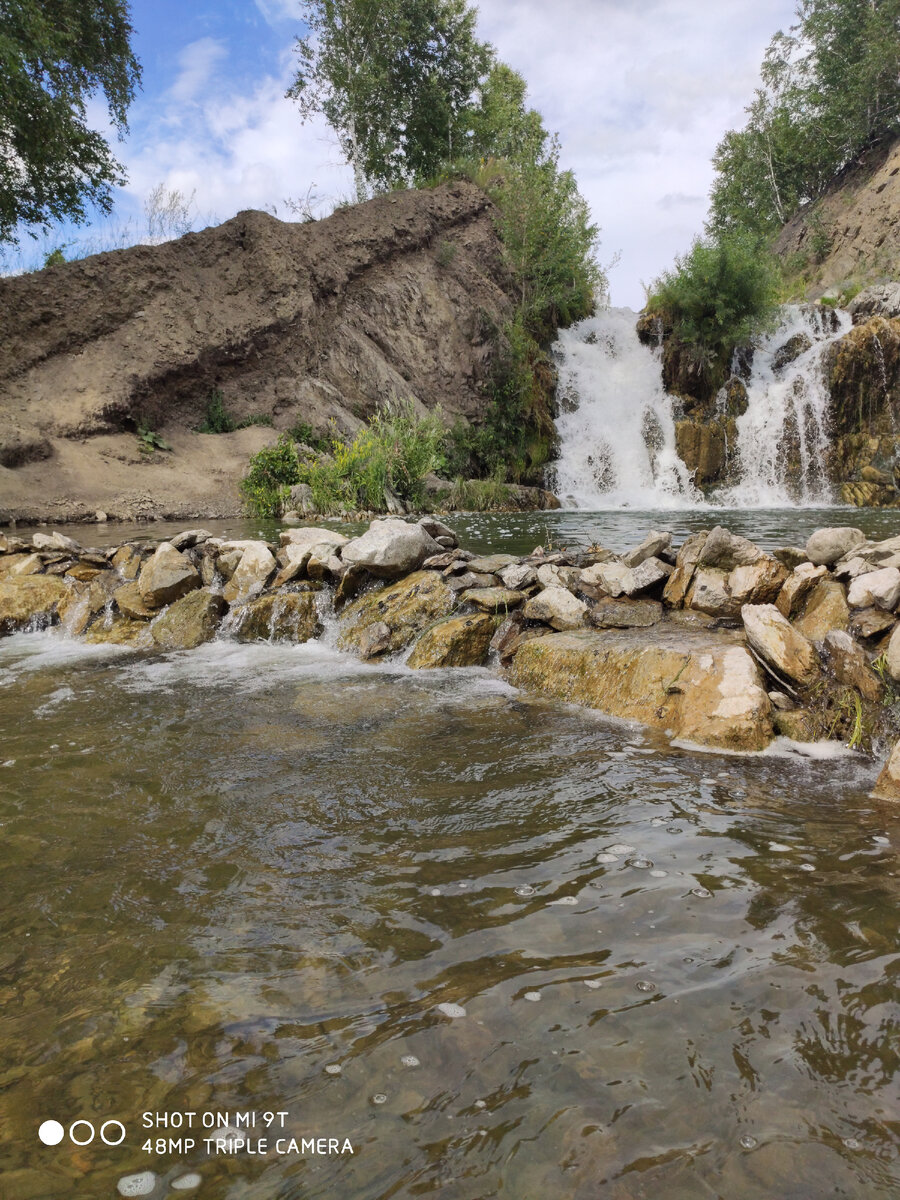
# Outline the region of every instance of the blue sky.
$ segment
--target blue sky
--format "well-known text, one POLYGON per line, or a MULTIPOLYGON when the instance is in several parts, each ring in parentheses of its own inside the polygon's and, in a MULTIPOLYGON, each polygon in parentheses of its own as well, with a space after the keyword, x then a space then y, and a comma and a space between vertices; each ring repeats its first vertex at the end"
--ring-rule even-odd
MULTIPOLYGON (((565 165, 573 167, 602 231, 601 261, 620 258, 611 273, 613 303, 641 307, 643 289, 702 228, 711 177, 710 157, 724 130, 742 123, 742 110, 752 97, 764 48, 774 32, 792 21, 794 0, 584 0, 484 0, 479 6, 479 31, 529 82, 531 102, 543 113, 548 127, 561 135, 565 165)), ((284 198, 301 198, 312 188, 323 213, 352 191, 351 177, 327 128, 317 121, 302 125, 296 107, 283 96, 294 66, 293 41, 302 28, 295 0, 131 0, 136 52, 143 65, 143 88, 130 113, 130 135, 117 152, 130 177, 113 219, 141 225, 144 198, 159 182, 193 196, 198 225, 228 218, 244 207, 267 207, 286 217, 284 198)))

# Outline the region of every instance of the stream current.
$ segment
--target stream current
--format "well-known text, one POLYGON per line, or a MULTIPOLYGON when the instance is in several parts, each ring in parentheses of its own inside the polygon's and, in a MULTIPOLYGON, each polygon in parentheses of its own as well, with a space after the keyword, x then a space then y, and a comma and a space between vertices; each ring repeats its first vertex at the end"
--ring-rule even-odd
MULTIPOLYGON (((759 756, 689 755, 658 735, 513 690, 492 670, 412 672, 397 661, 367 667, 333 649, 329 636, 301 647, 217 641, 193 651, 160 655, 84 645, 52 631, 0 640, 0 1115, 3 1199, 114 1197, 121 1178, 150 1171, 149 1196, 192 1194, 216 1200, 379 1200, 436 1195, 445 1200, 554 1200, 895 1198, 898 1194, 898 813, 867 798, 877 767, 859 756, 805 757, 786 749, 759 756), (261 1154, 206 1154, 204 1145, 142 1149, 148 1139, 185 1137, 188 1129, 143 1128, 142 1113, 286 1113, 261 1154), (122 1121, 123 1145, 41 1145, 36 1129, 46 1120, 122 1121), (354 1154, 277 1153, 276 1137, 350 1139, 354 1154), (195 1191, 171 1190, 189 1172, 201 1177, 195 1191)), ((871 534, 897 532, 889 514, 797 511, 728 513, 563 513, 453 519, 465 546, 526 551, 538 541, 633 546, 652 525, 677 531, 718 520, 769 545, 801 541, 819 524, 863 523, 871 534)), ((68 531, 90 544, 123 540, 127 530, 68 531)), ((255 534, 260 527, 228 523, 229 533, 255 534)), ((139 532, 161 537, 175 528, 155 524, 139 532)))

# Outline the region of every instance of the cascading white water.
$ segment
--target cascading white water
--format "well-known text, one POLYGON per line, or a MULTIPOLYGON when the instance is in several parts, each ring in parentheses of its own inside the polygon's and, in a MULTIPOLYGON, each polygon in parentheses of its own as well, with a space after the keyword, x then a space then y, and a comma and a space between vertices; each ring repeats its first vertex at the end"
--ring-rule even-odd
POLYGON ((658 352, 640 343, 635 332, 637 316, 631 309, 613 307, 562 331, 554 349, 559 378, 558 395, 561 412, 556 422, 560 440, 560 454, 555 466, 555 488, 566 506, 586 508, 632 507, 657 508, 692 506, 702 500, 676 450, 672 398, 663 390, 658 352))
POLYGON ((800 504, 828 504, 834 499, 824 470, 829 446, 829 394, 822 360, 829 344, 846 333, 853 323, 845 311, 810 305, 791 305, 782 309, 782 321, 777 330, 762 339, 755 349, 750 377, 747 381, 748 406, 746 412, 737 418, 736 469, 737 482, 715 494, 715 502, 738 507, 779 507, 800 504), (800 351, 789 363, 779 363, 779 351, 795 338, 800 351))
MULTIPOLYGON (((675 508, 700 506, 705 500, 675 449, 675 422, 678 400, 663 389, 659 351, 641 344, 636 333, 637 314, 628 309, 608 309, 561 332, 554 349, 559 378, 558 395, 561 412, 556 422, 561 447, 552 482, 565 506, 579 508, 675 508)), ((713 505, 768 508, 833 502, 824 467, 829 443, 828 414, 829 398, 822 360, 829 343, 846 333, 852 324, 849 315, 839 310, 806 305, 784 307, 780 327, 757 344, 747 385, 748 407, 736 422, 736 442, 730 449, 732 482, 708 497, 713 505), (779 353, 794 336, 796 356, 787 363, 779 353)))

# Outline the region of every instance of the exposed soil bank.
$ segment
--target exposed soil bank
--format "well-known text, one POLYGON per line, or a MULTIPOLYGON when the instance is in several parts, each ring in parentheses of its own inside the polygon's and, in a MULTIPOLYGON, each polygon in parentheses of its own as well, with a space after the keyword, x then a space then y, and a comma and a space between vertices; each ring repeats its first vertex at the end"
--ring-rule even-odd
POLYGON ((260 212, 244 212, 222 225, 163 245, 116 251, 0 282, 0 520, 83 520, 99 509, 114 518, 228 516, 241 510, 237 486, 250 455, 301 422, 322 436, 335 424, 341 434, 351 434, 388 399, 413 398, 422 411, 440 406, 449 418, 477 419, 485 404, 483 389, 501 344, 499 332, 511 312, 510 283, 487 196, 471 184, 456 183, 428 191, 398 192, 337 212, 322 222, 289 225, 260 212), (215 436, 196 433, 215 388, 236 422, 262 416, 273 424, 215 436), (156 431, 173 450, 141 454, 136 432, 142 426, 156 431))

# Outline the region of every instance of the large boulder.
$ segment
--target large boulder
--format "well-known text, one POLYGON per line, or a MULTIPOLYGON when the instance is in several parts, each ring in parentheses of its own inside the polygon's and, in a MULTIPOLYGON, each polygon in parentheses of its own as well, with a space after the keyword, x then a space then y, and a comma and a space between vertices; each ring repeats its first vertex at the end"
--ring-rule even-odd
POLYGON ((623 557, 623 561, 627 567, 635 568, 649 558, 656 557, 671 550, 672 534, 669 532, 651 531, 640 545, 627 553, 623 557))
POLYGON ((809 562, 802 562, 794 568, 781 589, 775 602, 780 612, 789 619, 800 609, 803 603, 821 579, 827 576, 827 568, 823 565, 815 566, 809 562))
POLYGON ((335 542, 341 546, 346 545, 350 539, 334 530, 327 529, 322 527, 300 527, 282 531, 279 537, 281 547, 294 546, 299 547, 310 546, 325 542, 335 542))
POLYGON ((67 586, 59 577, 43 575, 28 575, 0 580, 0 636, 29 628, 44 628, 56 622, 59 608, 69 594, 67 586))
POLYGON ((431 537, 421 525, 408 523, 402 520, 389 518, 372 522, 368 531, 359 537, 348 542, 342 549, 341 558, 346 563, 363 567, 377 578, 393 579, 417 570, 428 557, 441 553, 444 548, 431 537))
POLYGON ((830 527, 817 530, 809 538, 806 545, 806 553, 809 561, 815 565, 831 566, 852 551, 865 543, 866 539, 862 531, 854 527, 830 527))
POLYGON ((378 622, 386 624, 391 632, 388 652, 395 653, 409 645, 421 631, 438 619, 449 614, 454 605, 454 594, 439 574, 427 570, 414 573, 382 589, 366 593, 343 609, 340 620, 339 646, 344 649, 358 651, 362 636, 367 627, 378 622))
POLYGON ((817 654, 810 641, 795 629, 773 604, 760 605, 745 605, 741 611, 748 643, 753 650, 775 673, 777 677, 785 677, 802 686, 809 686, 820 677, 820 667, 817 654))
POLYGON ((436 623, 428 628, 417 641, 407 661, 409 667, 415 669, 479 666, 487 661, 492 638, 499 621, 485 612, 462 616, 450 617, 436 623))
POLYGON ((590 613, 590 623, 597 628, 648 628, 656 624, 663 618, 663 606, 657 601, 649 599, 636 600, 607 598, 596 605, 590 613))
POLYGON ((684 603, 691 585, 698 560, 706 541, 708 534, 704 531, 689 536, 681 546, 676 557, 675 571, 670 575, 663 592, 663 602, 671 608, 680 608, 684 603))
POLYGON ((666 630, 661 626, 653 630, 578 631, 552 634, 523 643, 518 649, 509 672, 513 684, 597 709, 612 716, 627 719, 665 730, 672 737, 718 749, 761 750, 772 740, 771 706, 757 667, 744 647, 725 637, 683 628, 666 630))
POLYGON ((173 604, 153 621, 150 630, 154 643, 161 648, 168 650, 192 649, 213 639, 226 606, 224 598, 206 587, 189 593, 173 604))
POLYGON ((526 602, 524 609, 525 617, 530 620, 540 621, 550 625, 556 630, 568 630, 577 629, 583 626, 589 610, 587 605, 563 587, 547 587, 526 602))
POLYGON ((863 608, 874 607, 887 611, 893 611, 900 600, 900 571, 895 567, 884 567, 880 569, 856 576, 851 582, 848 592, 848 602, 851 608, 863 608))
POLYGON ((820 642, 831 629, 847 630, 850 617, 844 586, 836 580, 822 579, 815 586, 802 609, 800 616, 794 619, 793 623, 796 629, 811 641, 820 642))
POLYGON ((157 609, 174 602, 190 591, 202 586, 200 575, 187 557, 168 542, 162 542, 143 566, 138 577, 138 586, 143 603, 150 609, 157 609))
POLYGON ((245 545, 237 566, 225 586, 223 593, 228 605, 243 603, 259 595, 276 568, 276 561, 266 543, 253 541, 245 545))
POLYGON ((873 671, 861 646, 846 632, 833 630, 826 635, 821 648, 824 661, 837 682, 857 689, 864 699, 874 702, 880 701, 884 694, 883 684, 873 671))
POLYGON ((246 603, 233 611, 233 636, 239 641, 262 641, 303 643, 319 635, 321 629, 316 604, 316 592, 295 592, 272 593, 246 603))
POLYGON ((788 575, 787 568, 772 557, 762 556, 754 564, 737 566, 730 571, 728 578, 728 590, 734 602, 740 606, 744 604, 763 604, 773 602, 780 593, 788 575))
POLYGON ((729 571, 738 566, 748 566, 758 561, 763 555, 763 551, 748 539, 732 533, 724 527, 716 526, 709 533, 699 554, 697 565, 721 569, 729 571))
POLYGON ((158 609, 152 608, 145 603, 136 580, 123 585, 115 590, 113 597, 120 612, 129 618, 136 619, 150 620, 157 614, 158 609))
POLYGON ((694 573, 691 585, 685 600, 686 607, 719 618, 737 618, 741 606, 732 597, 728 587, 729 572, 716 568, 702 568, 698 567, 694 573))

